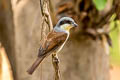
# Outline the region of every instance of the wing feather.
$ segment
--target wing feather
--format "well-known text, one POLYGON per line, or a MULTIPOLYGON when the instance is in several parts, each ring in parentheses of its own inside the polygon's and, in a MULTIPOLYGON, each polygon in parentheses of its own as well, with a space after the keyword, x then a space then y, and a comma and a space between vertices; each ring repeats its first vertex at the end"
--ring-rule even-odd
POLYGON ((38 57, 45 56, 49 55, 47 54, 49 53, 56 50, 57 49, 63 44, 67 37, 67 33, 62 32, 58 32, 52 31, 52 32, 48 34, 47 38, 41 47, 40 46, 38 57))

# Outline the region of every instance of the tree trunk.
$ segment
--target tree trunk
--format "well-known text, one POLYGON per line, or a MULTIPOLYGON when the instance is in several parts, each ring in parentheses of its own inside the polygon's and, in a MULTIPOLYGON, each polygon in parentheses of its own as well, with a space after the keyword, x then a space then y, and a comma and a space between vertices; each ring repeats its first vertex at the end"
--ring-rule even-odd
POLYGON ((16 74, 15 69, 16 71, 16 63, 15 58, 14 45, 15 47, 14 42, 14 28, 13 19, 13 15, 12 11, 11 4, 10 0, 0 0, 0 41, 5 48, 7 54, 9 59, 12 66, 12 68, 14 71, 14 76, 16 74))
MULTIPOLYGON (((21 0, 23 1, 16 0, 12 0, 12 6, 14 17, 13 15, 14 19, 15 29, 14 28, 15 36, 15 50, 16 56, 15 54, 16 62, 16 80, 38 80, 42 78, 40 77, 44 77, 44 80, 48 80, 48 79, 52 80, 53 79, 50 72, 52 72, 51 69, 52 68, 50 64, 51 60, 48 58, 43 65, 42 63, 41 66, 43 66, 42 70, 39 65, 39 67, 31 77, 26 71, 33 63, 37 57, 39 48, 40 47, 41 33, 42 31, 43 33, 43 29, 45 26, 46 28, 47 24, 46 22, 43 26, 43 28, 42 27, 43 18, 42 13, 41 11, 39 1, 41 0, 21 0), (47 73, 44 75, 42 75, 42 73, 47 73), (50 67, 45 67, 48 66, 50 67)), ((44 30, 47 31, 48 31, 48 29, 44 30)))
POLYGON ((66 45, 65 47, 60 54, 61 61, 60 66, 62 73, 63 80, 109 80, 109 57, 104 51, 103 47, 101 45, 101 41, 99 40, 95 41, 95 40, 90 39, 90 37, 87 37, 83 39, 83 37, 78 39, 78 38, 77 36, 77 40, 73 38, 69 39, 69 41, 66 45))

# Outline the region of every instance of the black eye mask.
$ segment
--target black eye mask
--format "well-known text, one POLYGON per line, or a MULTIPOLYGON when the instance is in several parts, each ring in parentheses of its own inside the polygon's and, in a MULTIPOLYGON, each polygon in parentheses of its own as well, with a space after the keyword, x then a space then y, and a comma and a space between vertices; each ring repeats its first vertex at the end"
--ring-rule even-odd
POLYGON ((65 24, 71 24, 72 22, 68 20, 63 20, 65 21, 61 21, 59 25, 59 26, 65 24))

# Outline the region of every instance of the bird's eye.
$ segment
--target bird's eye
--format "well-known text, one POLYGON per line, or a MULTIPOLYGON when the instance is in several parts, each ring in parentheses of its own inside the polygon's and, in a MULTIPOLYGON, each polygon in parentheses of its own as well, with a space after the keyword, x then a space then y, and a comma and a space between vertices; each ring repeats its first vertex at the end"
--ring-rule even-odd
POLYGON ((62 21, 61 20, 60 25, 64 24, 64 21, 62 21))

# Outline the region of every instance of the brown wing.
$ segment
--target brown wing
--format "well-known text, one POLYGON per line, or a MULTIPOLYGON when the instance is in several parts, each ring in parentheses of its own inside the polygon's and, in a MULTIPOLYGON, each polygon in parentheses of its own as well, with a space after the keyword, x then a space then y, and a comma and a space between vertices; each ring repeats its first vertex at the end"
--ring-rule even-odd
POLYGON ((67 34, 63 32, 57 32, 53 31, 49 33, 46 40, 45 41, 41 47, 40 46, 38 57, 45 56, 50 55, 46 53, 49 53, 57 49, 58 48, 63 44, 67 37, 67 34))

